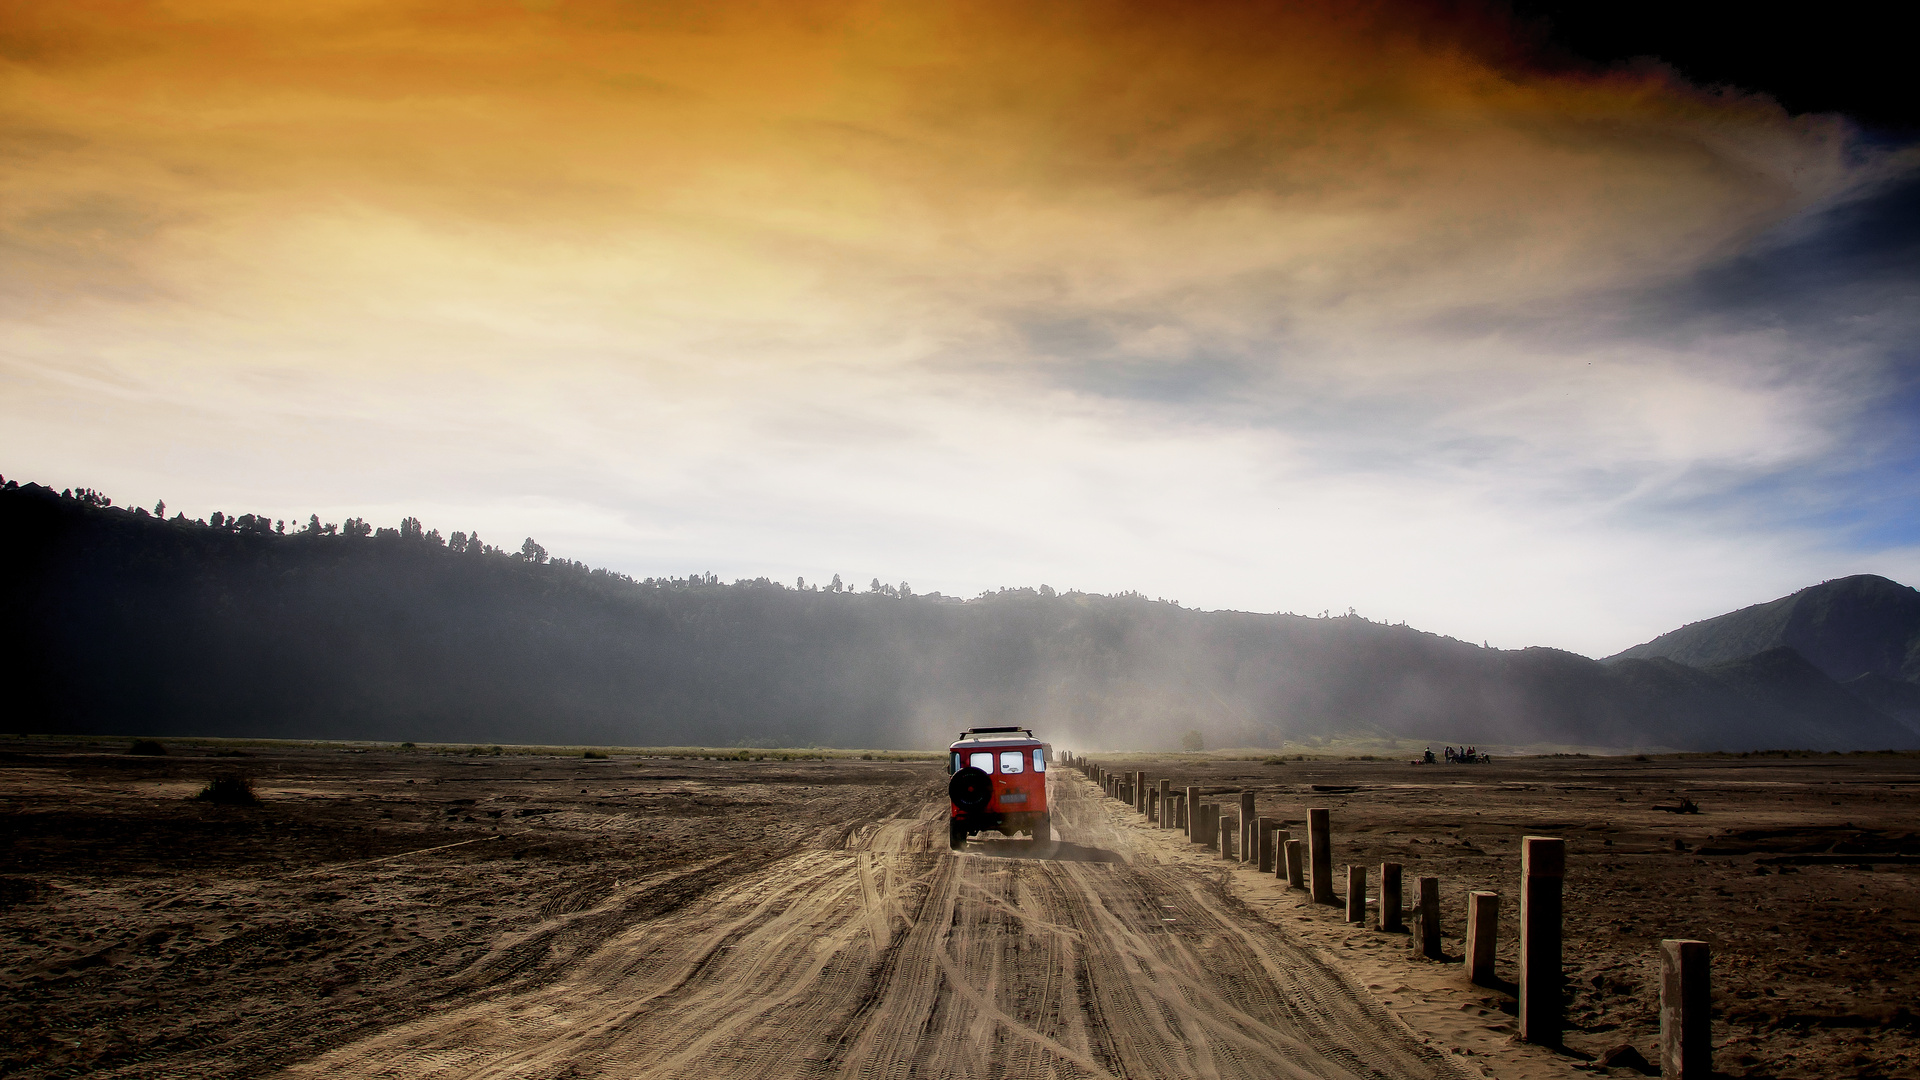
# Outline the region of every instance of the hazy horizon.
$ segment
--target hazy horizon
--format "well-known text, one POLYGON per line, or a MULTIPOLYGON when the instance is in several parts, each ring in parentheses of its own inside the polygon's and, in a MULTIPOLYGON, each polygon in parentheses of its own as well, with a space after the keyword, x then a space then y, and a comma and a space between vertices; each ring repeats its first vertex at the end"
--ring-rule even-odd
POLYGON ((964 597, 1010 585, 1145 595, 1210 610, 1346 612, 1503 648, 1545 645, 1603 657, 1677 627, 1855 572, 1920 581, 1914 406, 1916 147, 1838 113, 1792 114, 1757 87, 1700 86, 1675 66, 1546 63, 1526 25, 1411 3, 1266 5, 724 3, 700 8, 579 0, 486 7, 342 0, 287 10, 209 3, 15 9, 0 18, 8 87, 0 229, 0 474, 204 518, 214 511, 465 530, 634 575, 883 581, 964 597))

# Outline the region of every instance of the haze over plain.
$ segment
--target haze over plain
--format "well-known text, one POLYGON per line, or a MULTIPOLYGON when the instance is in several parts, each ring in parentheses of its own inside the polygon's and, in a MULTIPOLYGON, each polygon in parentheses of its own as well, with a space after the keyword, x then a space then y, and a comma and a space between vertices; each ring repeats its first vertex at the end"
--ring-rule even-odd
POLYGON ((567 3, 32 6, 0 14, 6 85, 0 213, 0 457, 7 473, 182 509, 397 521, 407 514, 636 574, 876 578, 961 595, 1012 583, 1158 595, 1209 608, 1359 612, 1497 646, 1552 645, 1604 656, 1681 624, 1856 571, 1920 580, 1912 511, 1913 149, 1836 113, 1794 113, 1759 92, 1697 86, 1672 67, 1544 64, 1525 24, 1406 5, 901 4, 567 3))

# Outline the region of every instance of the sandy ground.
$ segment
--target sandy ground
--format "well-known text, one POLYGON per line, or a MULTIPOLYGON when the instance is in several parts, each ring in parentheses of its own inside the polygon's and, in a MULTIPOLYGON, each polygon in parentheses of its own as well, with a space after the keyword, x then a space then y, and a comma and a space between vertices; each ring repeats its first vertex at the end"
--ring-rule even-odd
POLYGON ((10 1076, 363 1076, 534 1077, 762 1075, 1508 1077, 1593 1075, 1587 1055, 1624 1040, 1652 1056, 1652 942, 1669 935, 1715 941, 1721 1067, 1736 1076, 1915 1076, 1915 867, 1914 803, 1920 765, 1911 759, 1732 763, 1533 761, 1454 770, 1373 763, 1128 763, 1222 791, 1255 789, 1262 814, 1302 819, 1309 804, 1334 807, 1336 842, 1358 862, 1390 857, 1444 879, 1448 930, 1457 934, 1467 887, 1512 889, 1523 832, 1567 836, 1571 1054, 1513 1045, 1505 995, 1465 986, 1460 965, 1408 959, 1402 938, 1349 927, 1278 883, 1151 828, 1066 769, 1052 774, 1058 844, 989 840, 958 856, 946 852, 938 767, 857 761, 762 763, 305 750, 136 758, 34 740, 0 756, 3 1074, 10 1076), (216 807, 188 799, 212 774, 246 770, 266 802, 259 808, 216 807), (1705 812, 1681 817, 1652 808, 1690 792, 1705 812))
MULTIPOLYGON (((1656 1061, 1659 939, 1705 939, 1713 945, 1716 1067, 1727 1075, 1758 1077, 1920 1077, 1920 780, 1920 759, 1908 756, 1653 760, 1549 758, 1455 767, 1362 762, 1212 763, 1119 757, 1105 759, 1114 770, 1141 770, 1214 793, 1204 797, 1236 807, 1239 790, 1256 792, 1256 815, 1280 818, 1302 839, 1310 806, 1332 811, 1336 892, 1344 896, 1346 864, 1366 865, 1371 904, 1384 860, 1402 863, 1409 893, 1416 875, 1439 876, 1447 963, 1410 958, 1405 935, 1348 927, 1342 909, 1309 904, 1301 892, 1169 835, 1165 842, 1187 866, 1223 881, 1229 893, 1328 957, 1423 1034, 1470 1057, 1492 1077, 1531 1076, 1548 1064, 1536 1048, 1515 1046, 1512 997, 1466 984, 1462 959, 1468 891, 1502 893, 1498 976, 1517 979, 1519 841, 1525 835, 1561 836, 1569 845, 1566 903, 1567 1050, 1551 1062, 1593 1075, 1597 1058, 1623 1043, 1656 1061), (1701 807, 1698 814, 1671 813, 1685 797, 1701 807)), ((1128 829, 1154 831, 1129 809, 1104 799, 1128 829)))

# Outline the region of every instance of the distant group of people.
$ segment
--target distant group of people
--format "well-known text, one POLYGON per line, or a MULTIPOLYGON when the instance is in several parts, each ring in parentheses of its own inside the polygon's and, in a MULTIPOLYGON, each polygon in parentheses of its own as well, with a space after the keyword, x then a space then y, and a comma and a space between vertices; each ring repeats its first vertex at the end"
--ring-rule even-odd
MULTIPOLYGON (((1490 761, 1490 755, 1482 754, 1474 747, 1468 746, 1457 749, 1449 745, 1444 747, 1444 759, 1446 764, 1471 763, 1485 763, 1490 761)), ((1424 752, 1423 759, 1426 764, 1436 763, 1436 755, 1429 746, 1424 752)))

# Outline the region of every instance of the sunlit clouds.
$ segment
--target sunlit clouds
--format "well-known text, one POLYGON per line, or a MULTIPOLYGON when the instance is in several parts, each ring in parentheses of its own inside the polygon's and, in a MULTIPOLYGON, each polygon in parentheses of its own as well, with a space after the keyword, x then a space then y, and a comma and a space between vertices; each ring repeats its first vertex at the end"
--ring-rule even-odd
POLYGON ((1790 116, 1762 96, 1696 89, 1674 71, 1554 72, 1534 67, 1498 18, 1443 19, 1415 5, 555 3, 62 4, 7 8, 0 131, 0 471, 183 509, 424 519, 642 574, 872 578, 965 594, 1009 584, 1141 591, 1211 608, 1359 612, 1471 638, 1609 652, 1691 619, 1847 572, 1919 570, 1897 508, 1871 534, 1832 523, 1864 473, 1907 452, 1880 406, 1905 386, 1896 355, 1913 336, 1911 274, 1818 246, 1839 216, 1900 190, 1911 153, 1863 140, 1842 116, 1790 116), (1838 270, 1775 295, 1774 265, 1838 270))

